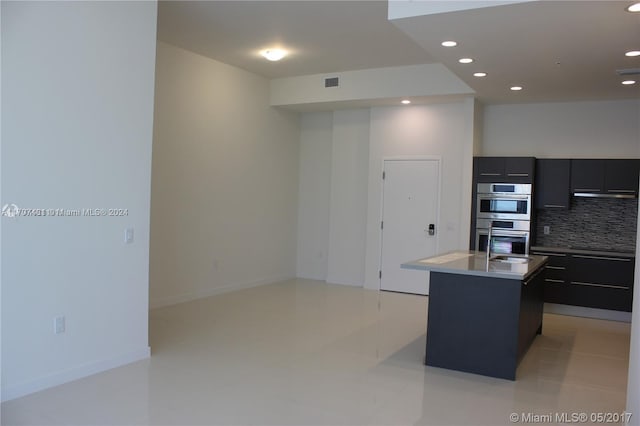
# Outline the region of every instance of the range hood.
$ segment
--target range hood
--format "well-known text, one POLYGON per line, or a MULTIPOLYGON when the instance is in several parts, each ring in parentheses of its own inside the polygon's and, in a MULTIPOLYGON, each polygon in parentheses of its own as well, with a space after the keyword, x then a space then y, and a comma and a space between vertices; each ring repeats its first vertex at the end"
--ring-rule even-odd
POLYGON ((610 198, 627 199, 631 199, 638 198, 636 191, 628 190, 610 190, 605 193, 598 191, 600 190, 585 189, 581 189, 575 191, 572 195, 575 197, 598 198, 610 198))

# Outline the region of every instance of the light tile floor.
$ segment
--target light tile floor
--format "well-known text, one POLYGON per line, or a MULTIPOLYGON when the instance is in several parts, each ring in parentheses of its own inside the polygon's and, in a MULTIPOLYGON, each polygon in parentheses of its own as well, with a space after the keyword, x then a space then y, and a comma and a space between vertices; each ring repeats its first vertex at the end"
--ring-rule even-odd
POLYGON ((625 405, 630 327, 627 323, 545 314, 543 331, 520 364, 515 382, 423 366, 427 310, 427 297, 372 291, 299 279, 212 297, 152 311, 150 315, 152 358, 2 404, 2 425, 241 425, 508 425, 511 413, 542 415, 560 413, 623 412, 625 405))

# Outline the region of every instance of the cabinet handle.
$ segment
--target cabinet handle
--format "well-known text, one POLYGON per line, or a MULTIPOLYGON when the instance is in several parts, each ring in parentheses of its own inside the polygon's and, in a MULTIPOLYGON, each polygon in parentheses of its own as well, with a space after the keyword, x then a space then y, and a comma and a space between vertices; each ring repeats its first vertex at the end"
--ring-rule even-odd
POLYGON ((527 177, 530 175, 527 173, 508 173, 507 176, 520 177, 527 177))
POLYGON ((545 282, 562 283, 566 282, 564 280, 550 279, 545 279, 545 282))
POLYGON ((534 252, 534 254, 547 256, 560 257, 565 257, 568 255, 566 254, 549 253, 543 252, 534 252))
POLYGON ((549 269, 560 270, 566 270, 566 268, 565 267, 555 266, 547 266, 545 267, 549 269))
POLYGON ((545 204, 544 207, 547 208, 565 208, 568 206, 563 205, 547 204, 545 204))
POLYGON ((578 258, 588 259, 605 260, 628 262, 632 261, 628 258, 622 258, 606 257, 596 256, 580 255, 574 254, 573 257, 578 258))
POLYGON ((480 175, 483 176, 501 176, 501 174, 499 173, 485 173, 481 172, 480 175))
POLYGON ((637 192, 635 190, 619 189, 609 189, 606 191, 610 192, 625 193, 633 193, 637 192))
POLYGON ((575 192, 600 192, 600 189, 580 188, 576 188, 572 191, 575 192))
POLYGON ((581 282, 577 282, 571 281, 571 284, 598 287, 607 288, 620 289, 629 290, 630 288, 629 286, 615 285, 600 284, 596 283, 581 282))

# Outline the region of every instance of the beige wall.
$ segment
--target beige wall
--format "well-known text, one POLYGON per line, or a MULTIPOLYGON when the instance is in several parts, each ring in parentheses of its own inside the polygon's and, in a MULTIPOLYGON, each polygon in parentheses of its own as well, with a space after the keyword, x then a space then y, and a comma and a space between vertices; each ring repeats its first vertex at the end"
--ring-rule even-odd
POLYGON ((175 303, 244 287, 272 282, 295 276, 299 141, 300 135, 298 115, 269 107, 269 82, 264 78, 159 41, 157 54, 155 123, 153 148, 150 268, 150 299, 152 307, 175 303))
POLYGON ((156 23, 156 3, 142 2, 2 2, 2 201, 0 205, 14 203, 24 209, 127 209, 125 216, 37 216, 2 218, 2 398, 10 399, 148 356, 148 245, 156 23), (66 317, 66 332, 53 334, 53 320, 57 315, 66 317), (125 245, 125 228, 134 228, 134 242, 125 245))
POLYGON ((490 105, 485 107, 484 132, 482 155, 489 156, 533 156, 541 158, 640 158, 640 100, 610 101, 540 103, 509 105, 490 105))
POLYGON ((475 138, 473 125, 478 106, 471 98, 459 102, 403 107, 383 107, 359 110, 336 111, 331 115, 324 113, 305 113, 302 122, 303 147, 300 166, 301 195, 299 209, 299 221, 313 230, 298 233, 298 275, 374 289, 380 287, 378 277, 380 252, 381 176, 383 158, 435 156, 441 158, 442 186, 438 240, 440 252, 467 247, 470 217, 471 171, 475 138), (310 191, 315 191, 322 200, 331 200, 329 207, 320 208, 319 198, 302 196, 310 191), (323 259, 326 252, 329 262, 323 259), (337 241, 344 243, 340 248, 337 241))

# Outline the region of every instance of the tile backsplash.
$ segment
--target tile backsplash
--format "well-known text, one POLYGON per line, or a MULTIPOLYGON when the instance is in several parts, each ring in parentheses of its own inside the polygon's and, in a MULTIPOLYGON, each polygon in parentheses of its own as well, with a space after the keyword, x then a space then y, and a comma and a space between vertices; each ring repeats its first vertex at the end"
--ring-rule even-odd
POLYGON ((598 250, 605 250, 631 252, 635 251, 638 207, 638 199, 586 198, 572 197, 570 210, 549 209, 537 211, 537 239, 535 245, 551 247, 574 247, 598 250), (550 226, 550 235, 544 235, 544 226, 550 226))

